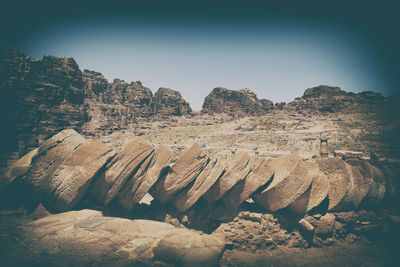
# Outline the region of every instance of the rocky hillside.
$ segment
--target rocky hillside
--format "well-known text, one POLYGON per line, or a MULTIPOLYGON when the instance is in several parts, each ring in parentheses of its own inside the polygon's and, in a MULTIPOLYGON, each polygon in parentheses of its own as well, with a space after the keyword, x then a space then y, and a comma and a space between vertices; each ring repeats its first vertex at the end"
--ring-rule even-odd
POLYGON ((259 100, 254 92, 246 88, 239 90, 232 90, 220 87, 218 87, 213 89, 209 95, 204 100, 202 112, 205 113, 226 113, 238 116, 247 115, 255 116, 260 115, 266 114, 269 110, 273 109, 273 105, 272 101, 264 99, 259 100))
MULTIPOLYGON (((25 55, 17 50, 9 50, 8 52, 0 56, 0 91, 2 96, 0 100, 0 121, 1 125, 0 142, 2 154, 7 154, 11 152, 18 152, 22 154, 38 146, 40 142, 62 129, 70 127, 78 129, 88 120, 88 107, 85 102, 84 85, 82 79, 82 74, 73 58, 59 58, 51 56, 44 56, 42 60, 37 60, 25 55)), ((3 158, 0 162, 3 166, 6 162, 3 158)), ((18 153, 12 156, 18 158, 18 153)))
POLYGON ((342 90, 338 87, 334 87, 323 85, 320 86, 309 88, 305 91, 302 97, 298 97, 293 101, 287 104, 284 108, 285 110, 293 112, 298 112, 306 114, 323 114, 339 112, 345 113, 364 112, 370 112, 374 113, 383 111, 385 104, 388 100, 381 94, 369 91, 358 93, 347 92, 342 90))
POLYGON ((39 61, 15 49, 11 49, 0 55, 0 91, 2 96, 0 100, 0 122, 2 126, 0 133, 0 144, 2 148, 0 155, 0 169, 4 168, 26 152, 37 147, 43 140, 65 128, 72 128, 87 135, 104 135, 116 130, 126 129, 139 117, 149 118, 159 114, 166 116, 174 115, 179 116, 191 113, 191 108, 178 92, 170 89, 161 88, 155 95, 139 81, 129 83, 116 78, 112 83, 108 82, 102 74, 94 71, 84 70, 83 74, 74 59, 61 57, 45 56, 39 61))

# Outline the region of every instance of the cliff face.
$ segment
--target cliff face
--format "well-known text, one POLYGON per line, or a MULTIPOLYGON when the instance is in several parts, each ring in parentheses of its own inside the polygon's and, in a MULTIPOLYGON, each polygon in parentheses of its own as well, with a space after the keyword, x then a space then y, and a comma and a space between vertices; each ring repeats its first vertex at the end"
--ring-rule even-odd
MULTIPOLYGON (((38 146, 39 143, 55 133, 65 128, 73 128, 78 130, 88 119, 88 107, 85 103, 85 97, 82 79, 82 74, 73 58, 61 58, 46 56, 41 60, 36 60, 16 50, 9 50, 0 57, 0 91, 2 96, 0 100, 1 111, 0 118, 2 128, 0 137, 2 150, 2 164, 6 163, 3 157, 11 151, 18 151, 21 155, 38 146)), ((17 153, 11 157, 19 157, 17 153)))
POLYGON ((206 113, 210 113, 214 112, 219 113, 225 113, 235 115, 249 115, 254 116, 266 114, 269 110, 273 108, 273 105, 271 101, 263 99, 259 100, 254 92, 246 88, 239 90, 230 90, 222 87, 218 87, 213 89, 209 95, 204 100, 202 112, 206 113))

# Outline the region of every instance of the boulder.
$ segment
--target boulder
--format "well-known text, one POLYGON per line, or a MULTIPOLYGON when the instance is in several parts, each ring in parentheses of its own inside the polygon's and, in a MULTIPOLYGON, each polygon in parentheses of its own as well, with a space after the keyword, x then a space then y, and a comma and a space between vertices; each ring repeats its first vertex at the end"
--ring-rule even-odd
POLYGON ((101 169, 111 158, 114 154, 111 148, 98 140, 87 140, 77 148, 68 156, 64 160, 61 165, 57 168, 52 177, 51 182, 55 189, 52 193, 48 206, 59 211, 66 211, 72 209, 77 202, 84 196, 92 180, 101 169))
POLYGON ((358 169, 362 176, 365 184, 368 186, 368 191, 361 203, 362 206, 365 207, 378 204, 383 198, 385 193, 385 179, 380 171, 375 167, 371 165, 368 161, 357 158, 349 158, 345 161, 358 169))
POLYGON ((234 186, 240 181, 246 178, 246 177, 254 166, 250 159, 249 155, 245 152, 239 152, 226 161, 223 175, 220 178, 210 189, 204 196, 206 201, 210 203, 214 202, 218 200, 234 186))
POLYGON ((154 151, 154 150, 145 140, 140 137, 135 137, 126 145, 120 151, 106 166, 105 170, 101 173, 94 183, 90 191, 91 195, 93 196, 103 203, 108 204, 119 192, 130 177, 135 174, 141 165, 154 151))
POLYGON ((273 212, 285 208, 291 204, 303 194, 305 193, 310 186, 312 181, 312 176, 308 175, 307 166, 296 153, 282 156, 279 158, 271 161, 271 166, 275 174, 273 179, 269 186, 261 192, 254 196, 254 200, 263 207, 273 212))
POLYGON ((329 186, 329 181, 327 176, 319 169, 318 165, 314 162, 306 162, 307 169, 308 175, 312 177, 312 181, 311 185, 307 191, 291 204, 287 207, 291 210, 297 213, 301 214, 309 212, 312 209, 316 207, 328 196, 329 186))
POLYGON ((237 208, 243 202, 250 197, 258 190, 264 186, 270 181, 274 174, 272 169, 269 163, 266 159, 260 159, 255 165, 255 166, 245 179, 242 180, 237 184, 227 193, 223 196, 222 200, 228 205, 237 208))
POLYGON ((179 211, 183 212, 187 210, 195 204, 199 198, 203 196, 215 183, 219 179, 223 172, 223 166, 215 157, 210 157, 210 161, 204 169, 199 175, 196 179, 192 186, 186 188, 177 195, 174 200, 174 205, 179 211))
POLYGON ((38 148, 36 148, 25 155, 19 159, 6 171, 5 175, 0 178, 0 190, 6 185, 12 182, 17 178, 23 176, 29 169, 31 165, 32 159, 36 156, 38 152, 38 148))
POLYGON ((350 182, 349 188, 345 196, 342 201, 341 210, 353 210, 357 208, 360 204, 363 199, 367 194, 370 188, 370 184, 364 182, 364 179, 360 172, 357 168, 350 165, 346 163, 346 167, 349 174, 350 182))
POLYGON ((210 160, 207 152, 202 149, 198 144, 194 144, 191 148, 186 151, 168 171, 165 177, 159 180, 155 186, 155 190, 152 194, 160 203, 164 204, 172 199, 174 195, 183 189, 191 183, 203 170, 210 160))
POLYGON ((42 263, 53 266, 90 266, 94 265, 109 266, 146 266, 158 264, 175 264, 181 266, 187 266, 202 265, 209 266, 217 263, 225 245, 224 236, 220 234, 214 234, 210 235, 191 230, 174 228, 171 224, 147 220, 133 220, 103 216, 101 212, 92 210, 78 210, 47 216, 32 222, 26 222, 13 228, 7 227, 13 231, 0 233, 6 240, 10 240, 9 244, 13 248, 2 252, 5 257, 3 263, 8 266, 26 266, 34 262, 42 263), (16 253, 22 257, 12 257, 16 253))
POLYGON ((52 199, 53 194, 59 186, 61 181, 54 175, 56 171, 69 155, 70 155, 81 145, 85 142, 85 138, 80 135, 72 129, 68 129, 60 132, 46 141, 39 147, 38 152, 31 165, 31 167, 23 178, 23 181, 28 183, 34 187, 35 191, 39 193, 40 197, 44 197, 48 200, 52 199))
POLYGON ((166 170, 172 159, 172 153, 165 146, 161 145, 156 148, 153 156, 148 158, 151 159, 150 164, 144 163, 141 165, 147 167, 141 171, 137 171, 141 175, 136 175, 130 179, 118 195, 119 201, 126 209, 132 210, 135 204, 140 202, 145 195, 163 174, 164 170, 166 170))
POLYGON ((341 208, 343 198, 345 197, 350 186, 350 176, 348 172, 348 168, 346 167, 346 163, 342 160, 338 158, 330 158, 326 159, 322 159, 317 162, 322 172, 324 172, 328 177, 330 185, 328 195, 329 203, 328 210, 340 210, 341 208))

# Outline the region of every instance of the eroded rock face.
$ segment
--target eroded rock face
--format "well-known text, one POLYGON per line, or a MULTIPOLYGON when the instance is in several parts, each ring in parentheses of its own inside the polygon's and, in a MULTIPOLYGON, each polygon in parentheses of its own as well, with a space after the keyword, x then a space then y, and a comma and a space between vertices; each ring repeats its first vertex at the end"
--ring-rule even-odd
POLYGON ((6 255, 7 264, 22 265, 34 262, 57 266, 87 266, 95 264, 103 265, 124 266, 140 264, 144 266, 151 266, 155 261, 182 266, 211 266, 216 265, 223 250, 225 243, 224 236, 220 234, 207 235, 196 231, 176 228, 169 224, 160 222, 145 220, 133 220, 103 216, 101 212, 93 210, 78 210, 47 216, 32 222, 28 221, 18 226, 19 231, 10 231, 5 238, 12 240, 13 250, 4 251, 2 255, 6 255), (11 257, 12 253, 19 253, 24 257, 11 257))
POLYGON ((89 120, 88 115, 88 106, 84 103, 85 97, 81 72, 73 58, 61 58, 50 56, 45 56, 40 60, 34 59, 17 50, 10 50, 0 56, 0 91, 2 95, 0 102, 0 122, 4 129, 0 134, 0 139, 3 156, 7 158, 7 153, 18 152, 22 155, 38 146, 43 141, 61 130, 69 127, 79 131, 84 123, 89 120))
POLYGON ((220 113, 225 113, 235 115, 261 115, 266 114, 268 110, 272 109, 273 106, 271 101, 267 100, 259 100, 254 92, 248 89, 235 90, 231 90, 221 87, 217 87, 212 90, 208 96, 204 100, 202 112, 207 113, 213 112, 220 113))
POLYGON ((179 92, 171 89, 161 87, 154 95, 152 105, 154 114, 168 116, 180 116, 188 114, 193 110, 189 107, 189 103, 185 101, 179 92))

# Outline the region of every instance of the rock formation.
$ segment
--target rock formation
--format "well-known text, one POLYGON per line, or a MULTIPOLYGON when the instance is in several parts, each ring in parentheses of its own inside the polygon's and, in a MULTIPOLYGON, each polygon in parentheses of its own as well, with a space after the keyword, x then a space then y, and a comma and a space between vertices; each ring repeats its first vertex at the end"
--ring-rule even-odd
POLYGON ((17 50, 10 50, 0 56, 0 91, 2 95, 0 102, 0 122, 2 126, 0 133, 0 144, 2 148, 1 163, 3 168, 12 151, 22 155, 37 147, 40 143, 61 130, 69 127, 79 130, 88 119, 88 107, 84 102, 85 98, 81 72, 75 61, 71 58, 59 58, 51 56, 44 56, 42 60, 37 60, 25 55, 17 50))
POLYGON ((179 92, 168 88, 160 88, 154 95, 153 101, 152 103, 153 113, 166 116, 180 116, 188 114, 192 111, 190 107, 188 102, 185 101, 179 92))
POLYGON ((26 55, 13 48, 0 56, 0 91, 2 95, 0 102, 0 122, 2 126, 0 133, 0 144, 2 148, 0 156, 0 170, 7 167, 7 162, 18 159, 22 155, 31 150, 38 147, 40 143, 56 133, 66 128, 70 128, 89 136, 97 136, 109 134, 113 131, 126 129, 135 122, 135 118, 139 117, 150 118, 157 114, 168 116, 179 116, 188 114, 191 110, 189 104, 183 99, 179 93, 171 89, 161 88, 154 97, 150 89, 144 87, 140 81, 128 83, 117 78, 111 83, 107 81, 101 73, 88 70, 80 71, 79 67, 73 58, 62 58, 51 56, 44 56, 40 61, 26 55))
POLYGON ((152 266, 156 265, 191 266, 216 266, 224 248, 225 242, 224 235, 217 233, 209 235, 196 231, 185 229, 176 228, 170 224, 161 222, 146 220, 132 220, 105 216, 99 211, 85 209, 78 211, 71 211, 53 215, 49 215, 34 221, 26 219, 16 225, 10 226, 12 230, 7 233, 2 237, 9 239, 8 245, 12 246, 14 251, 25 257, 11 257, 12 251, 8 249, 1 252, 9 257, 2 258, 2 263, 6 266, 26 266, 36 263, 40 265, 65 266, 88 266, 92 265, 113 266, 152 266))
POLYGON ((271 161, 263 159, 252 159, 246 152, 239 152, 233 155, 224 162, 215 158, 196 144, 179 156, 178 160, 172 164, 172 153, 162 145, 155 149, 139 137, 135 137, 116 154, 107 146, 99 141, 86 139, 73 130, 69 129, 60 132, 43 143, 38 150, 27 154, 14 164, 0 182, 2 192, 7 192, 11 186, 25 186, 23 190, 30 198, 30 205, 43 203, 53 211, 65 211, 74 208, 84 196, 93 196, 105 206, 115 199, 126 209, 130 211, 149 192, 162 205, 170 204, 181 212, 187 212, 198 202, 203 203, 195 209, 204 209, 204 205, 211 207, 215 216, 234 211, 248 198, 253 198, 259 205, 272 212, 284 209, 295 214, 305 214, 316 208, 339 211, 355 210, 361 205, 372 207, 378 206, 385 198, 392 199, 398 196, 398 189, 388 189, 392 186, 398 186, 391 176, 396 171, 390 171, 399 167, 395 164, 377 165, 358 159, 346 159, 351 165, 339 158, 320 159, 315 162, 305 162, 296 154, 285 155, 271 161), (328 206, 321 206, 326 199, 328 206), (217 215, 220 208, 222 213, 217 215))
POLYGON ((375 112, 379 111, 382 112, 385 105, 385 97, 378 93, 368 91, 357 93, 346 92, 337 87, 333 87, 325 85, 320 85, 320 86, 309 88, 304 92, 303 96, 298 98, 284 106, 284 110, 292 112, 299 112, 305 114, 326 114, 338 112, 346 113, 361 112, 375 112))
POLYGON ((256 116, 265 114, 274 107, 273 106, 272 102, 264 99, 260 100, 257 98, 256 94, 247 88, 239 90, 231 90, 221 87, 217 87, 212 90, 208 96, 204 100, 202 112, 207 113, 225 113, 237 116, 245 115, 250 116, 256 116))

